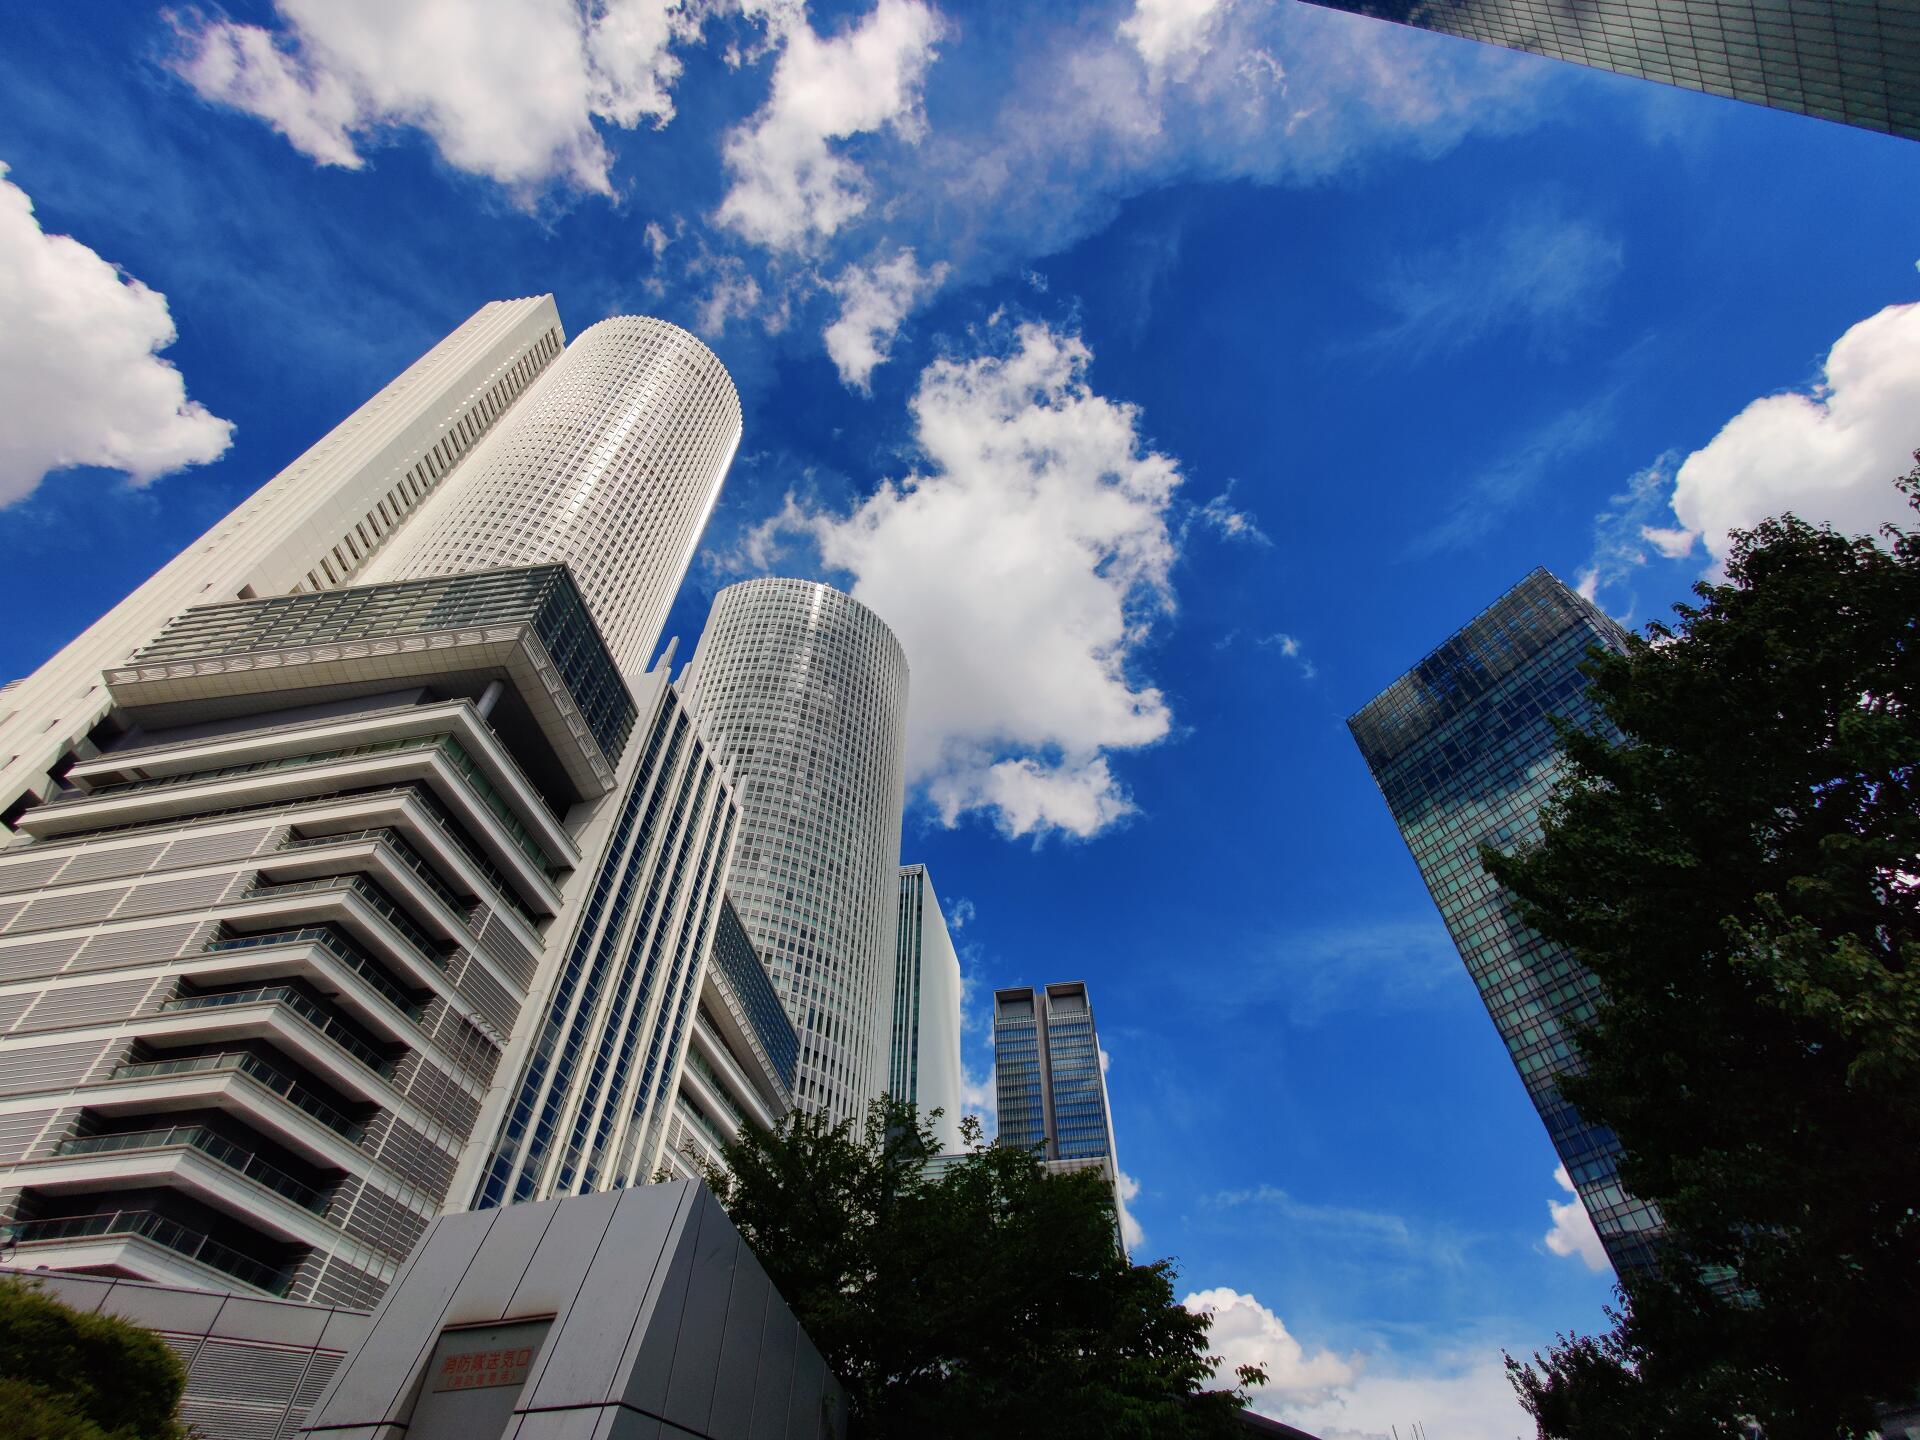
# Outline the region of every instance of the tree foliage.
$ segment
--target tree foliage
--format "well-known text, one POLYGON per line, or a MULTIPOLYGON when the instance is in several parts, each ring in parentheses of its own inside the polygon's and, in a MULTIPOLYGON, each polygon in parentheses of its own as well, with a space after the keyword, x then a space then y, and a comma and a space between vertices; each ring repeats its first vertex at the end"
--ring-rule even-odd
POLYGON ((1118 1250, 1112 1197, 1105 1179, 1094 1170, 1050 1177, 1030 1152, 981 1145, 978 1121, 964 1122, 968 1153, 928 1174, 937 1141, 912 1108, 881 1100, 860 1125, 795 1114, 777 1132, 745 1131, 705 1177, 808 1333, 848 1388, 855 1433, 865 1436, 1195 1437, 1231 1434, 1248 1386, 1265 1378, 1244 1368, 1239 1391, 1203 1391, 1220 1362, 1204 1353, 1210 1317, 1191 1314, 1174 1301, 1171 1263, 1130 1265, 1118 1250))
POLYGON ((0 1437, 32 1437, 36 1440, 186 1440, 187 1431, 175 1417, 185 1382, 185 1367, 161 1339, 143 1328, 113 1316, 82 1313, 40 1292, 29 1281, 0 1279, 0 1437))
MULTIPOLYGON (((1739 1417, 1756 1417, 1777 1440, 1866 1433, 1874 1401, 1905 1399, 1920 1385, 1920 697, 1920 532, 1889 527, 1875 543, 1784 515, 1737 536, 1723 583, 1701 584, 1672 625, 1654 624, 1621 655, 1593 655, 1585 668, 1608 727, 1562 732, 1566 767, 1537 848, 1484 858, 1535 929, 1570 947, 1600 980, 1606 997, 1578 1040, 1583 1069, 1563 1086, 1584 1117, 1619 1135, 1625 1185, 1660 1206, 1672 1231, 1664 1274, 1641 1281, 1608 1338, 1564 1342, 1515 1376, 1545 1435, 1720 1434, 1739 1417), (1682 1429, 1583 1422, 1580 1406, 1604 1406, 1672 1403, 1682 1429)), ((1920 464, 1900 484, 1920 506, 1920 464)))

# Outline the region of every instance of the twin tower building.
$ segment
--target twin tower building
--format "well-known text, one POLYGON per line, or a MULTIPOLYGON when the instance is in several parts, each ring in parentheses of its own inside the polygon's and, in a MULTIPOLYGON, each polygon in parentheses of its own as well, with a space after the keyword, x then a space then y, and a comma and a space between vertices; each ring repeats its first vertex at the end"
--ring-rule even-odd
POLYGON ((631 1185, 713 1155, 744 1123, 770 1124, 795 1107, 844 1119, 883 1091, 935 1108, 950 1148, 961 1107, 958 963, 923 866, 899 866, 908 667, 899 642, 872 611, 824 584, 764 578, 720 591, 690 664, 676 678, 660 634, 742 435, 741 404, 719 360, 688 333, 651 318, 611 318, 566 343, 552 297, 490 303, 33 674, 0 692, 0 1207, 15 1262, 360 1307, 374 1303, 436 1214, 631 1185))

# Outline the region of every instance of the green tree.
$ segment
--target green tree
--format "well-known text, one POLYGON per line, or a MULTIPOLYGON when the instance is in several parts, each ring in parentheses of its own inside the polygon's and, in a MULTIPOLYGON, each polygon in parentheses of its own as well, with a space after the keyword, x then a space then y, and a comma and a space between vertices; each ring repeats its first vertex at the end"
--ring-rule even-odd
POLYGON ((155 1334, 117 1317, 80 1312, 44 1294, 26 1280, 0 1279, 0 1437, 40 1440, 186 1440, 187 1430, 175 1418, 186 1372, 175 1354, 155 1334))
MULTIPOLYGON (((1625 1379, 1643 1401, 1673 1402, 1699 1426, 1755 1417, 1772 1440, 1866 1433, 1874 1401, 1908 1397, 1920 1383, 1920 771, 1920 533, 1888 526, 1877 543, 1781 515, 1737 536, 1725 575, 1619 655, 1593 655, 1585 666, 1608 726, 1562 731, 1566 772, 1545 817, 1544 840, 1523 854, 1484 856, 1531 926, 1571 948, 1600 980, 1606 997, 1577 1041, 1584 1070, 1563 1083, 1581 1114, 1620 1136, 1624 1183, 1661 1207, 1672 1231, 1665 1274, 1640 1281, 1612 1336, 1564 1344, 1515 1376, 1545 1433, 1566 1438, 1626 1432, 1577 1423, 1580 1405, 1625 1379), (1689 1399, 1678 1384, 1689 1372, 1715 1378, 1689 1399)), ((1920 464, 1899 484, 1920 506, 1920 464)))
POLYGON ((1130 1265, 1119 1251, 1111 1191, 1097 1171, 1049 1176, 1032 1153, 983 1145, 977 1120, 964 1121, 968 1153, 929 1176, 937 1142, 910 1105, 874 1103, 862 1126, 795 1114, 776 1132, 746 1131, 705 1174, 709 1184, 849 1393, 853 1426, 861 1436, 1201 1437, 1236 1433, 1235 1416, 1264 1374, 1243 1367, 1236 1391, 1204 1391, 1220 1362, 1204 1352, 1210 1317, 1192 1315, 1174 1301, 1172 1264, 1130 1265))

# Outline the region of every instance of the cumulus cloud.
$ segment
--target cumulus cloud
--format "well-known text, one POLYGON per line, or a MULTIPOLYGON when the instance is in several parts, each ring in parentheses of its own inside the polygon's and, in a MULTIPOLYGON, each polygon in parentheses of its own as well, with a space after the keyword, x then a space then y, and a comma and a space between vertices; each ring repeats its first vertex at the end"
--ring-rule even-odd
MULTIPOLYGON (((1672 508, 1683 534, 1701 537, 1717 565, 1730 551, 1729 532, 1785 510, 1850 533, 1872 532, 1887 521, 1909 522, 1913 514, 1890 480, 1911 468, 1913 451, 1920 446, 1920 302, 1891 306, 1849 328, 1832 346, 1817 382, 1807 392, 1788 392, 1756 399, 1680 465, 1674 480, 1672 508)), ((1663 538, 1676 550, 1681 540, 1676 533, 1663 538)))
POLYGON ((663 126, 674 116, 672 89, 683 68, 672 47, 698 36, 704 9, 692 0, 497 0, 481 19, 459 4, 392 4, 385 0, 273 0, 282 26, 273 30, 226 20, 176 20, 181 46, 173 67, 202 97, 258 116, 319 164, 359 169, 367 146, 387 131, 408 126, 427 135, 448 165, 506 186, 526 198, 554 181, 587 192, 611 194, 610 156, 594 121, 630 129, 644 120, 663 126))
POLYGON ((715 215, 717 222, 755 243, 776 250, 797 249, 815 237, 830 236, 867 207, 870 189, 863 169, 831 143, 889 128, 908 141, 919 139, 921 84, 944 28, 940 15, 921 0, 879 0, 871 12, 848 30, 824 39, 812 29, 798 5, 773 4, 766 11, 781 43, 768 101, 749 121, 728 134, 723 154, 732 182, 715 215))
POLYGON ((166 298, 71 237, 44 233, 29 196, 7 178, 8 168, 0 163, 0 397, 0 507, 22 500, 52 471, 82 465, 123 471, 136 486, 187 466, 212 462, 227 450, 234 426, 188 398, 181 372, 159 356, 177 337, 166 298))
POLYGON ((1218 20, 1232 0, 1135 0, 1134 9, 1119 25, 1119 34, 1133 45, 1147 65, 1156 70, 1181 67, 1207 48, 1218 20))
POLYGON ((970 813, 988 816, 1008 838, 1053 833, 1089 838, 1126 817, 1134 808, 1108 757, 1162 740, 1172 723, 1161 691, 1136 675, 1150 622, 1174 604, 1168 576, 1177 550, 1167 517, 1181 478, 1174 460, 1142 445, 1137 409, 1093 392, 1086 375, 1093 355, 1079 336, 1028 322, 986 354, 938 360, 923 371, 910 411, 927 470, 887 484, 847 514, 813 511, 793 501, 746 539, 743 554, 769 564, 780 533, 811 537, 826 567, 852 576, 851 592, 889 622, 905 649, 915 677, 909 717, 909 773, 949 827, 970 813))
POLYGON ((1232 481, 1225 492, 1210 499, 1194 513, 1198 523, 1213 530, 1225 539, 1239 541, 1258 547, 1270 547, 1272 542, 1259 525, 1255 515, 1231 505, 1232 481))
POLYGON ((1550 1253, 1567 1258, 1579 1258, 1589 1271, 1597 1273, 1609 1268, 1610 1263, 1587 1210, 1578 1197, 1566 1168, 1562 1165, 1554 1171, 1555 1183, 1571 1198, 1564 1201, 1549 1200, 1548 1206, 1552 1222, 1550 1229, 1544 1237, 1544 1242, 1550 1253))
POLYGON ((1244 1364, 1264 1367, 1269 1379, 1259 1390, 1256 1408, 1264 1409, 1282 1398, 1297 1401, 1313 1399, 1353 1383, 1361 1371, 1360 1356, 1340 1356, 1324 1348, 1310 1353, 1289 1331, 1279 1316, 1252 1296, 1226 1286, 1189 1293, 1181 1303, 1191 1313, 1211 1313, 1214 1321, 1208 1336, 1208 1350, 1223 1360, 1217 1377, 1222 1384, 1232 1384, 1234 1372, 1244 1364))
POLYGON ((943 284, 950 268, 944 261, 922 270, 911 247, 899 251, 889 260, 866 267, 850 264, 829 287, 840 300, 840 316, 824 330, 825 345, 845 384, 867 394, 872 371, 889 357, 890 345, 916 301, 943 284))
POLYGON ((1373 1360, 1355 1382, 1316 1400, 1295 1400, 1284 1395, 1256 1394, 1253 1409, 1297 1425, 1324 1440, 1387 1440, 1395 1431, 1404 1438, 1417 1420, 1425 1433, 1448 1440, 1507 1440, 1534 1433, 1533 1421, 1520 1407, 1508 1382, 1497 1344, 1469 1351, 1442 1354, 1416 1365, 1388 1356, 1373 1360))

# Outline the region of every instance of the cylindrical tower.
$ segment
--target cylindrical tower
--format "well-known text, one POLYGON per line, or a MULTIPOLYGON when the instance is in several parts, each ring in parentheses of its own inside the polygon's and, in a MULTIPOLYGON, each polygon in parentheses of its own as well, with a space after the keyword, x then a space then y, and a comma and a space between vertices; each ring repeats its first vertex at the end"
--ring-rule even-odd
POLYGON ((728 891, 802 1040, 795 1102, 838 1119, 856 1116, 886 1088, 897 924, 897 875, 904 792, 908 666, 900 643, 878 615, 823 583, 764 578, 728 587, 716 596, 689 673, 687 704, 735 780, 742 824, 728 891))
POLYGON ((693 335, 669 323, 648 317, 615 317, 580 333, 519 405, 381 556, 371 580, 400 580, 557 561, 568 563, 621 670, 630 677, 644 672, 741 436, 741 408, 733 383, 718 358, 693 335))

